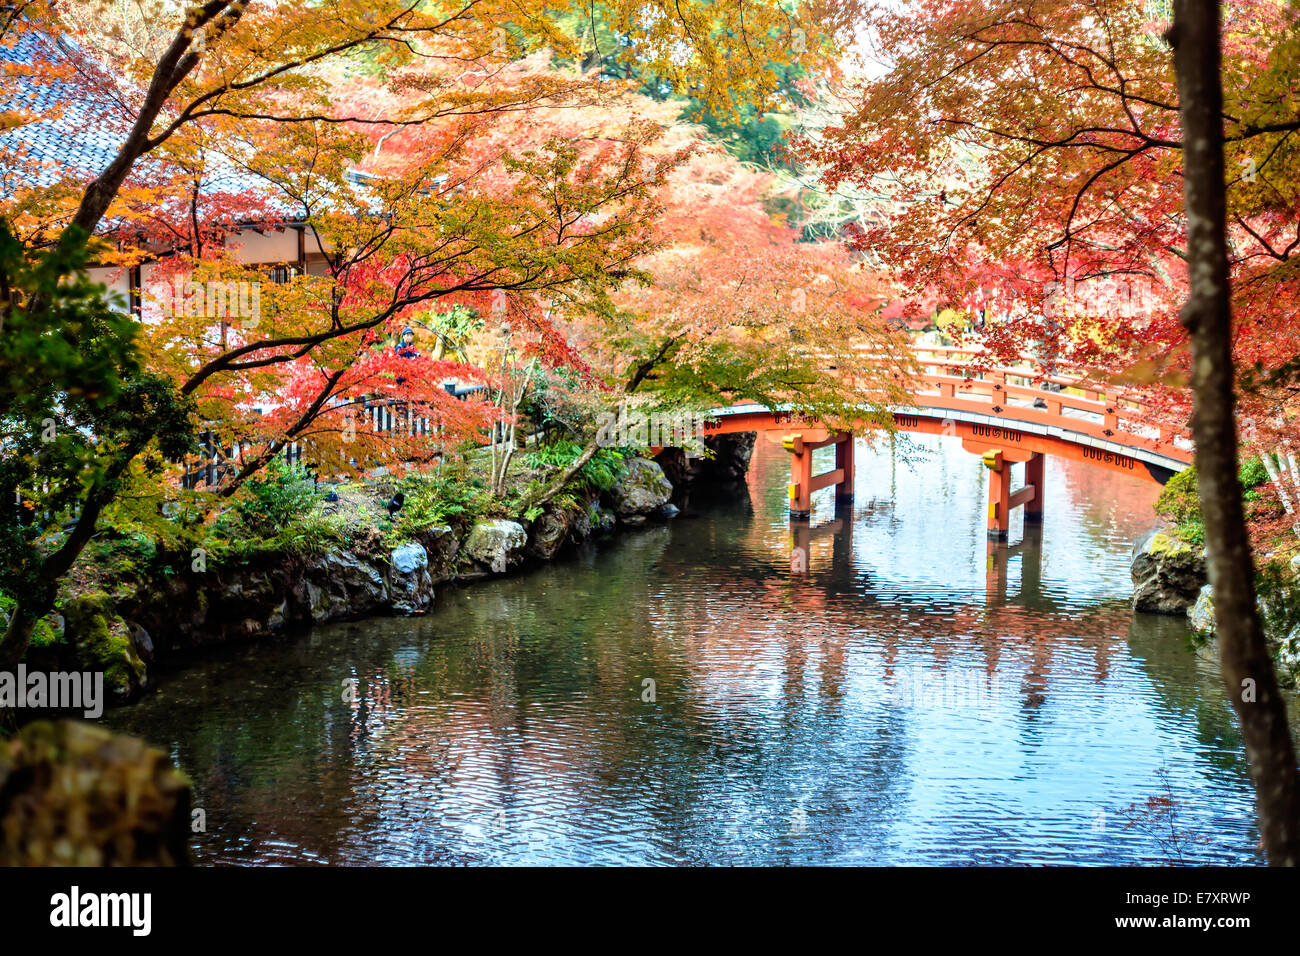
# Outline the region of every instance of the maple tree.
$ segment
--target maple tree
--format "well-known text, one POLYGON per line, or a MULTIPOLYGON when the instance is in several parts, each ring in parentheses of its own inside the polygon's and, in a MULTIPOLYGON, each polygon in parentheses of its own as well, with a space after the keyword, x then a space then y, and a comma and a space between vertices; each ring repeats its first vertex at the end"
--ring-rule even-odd
MULTIPOLYGON (((829 91, 825 100, 837 115, 802 141, 804 154, 830 188, 849 187, 872 194, 875 219, 854 224, 853 237, 864 250, 892 266, 907 288, 969 313, 985 308, 998 320, 986 325, 986 344, 1007 358, 1056 335, 1065 357, 1134 382, 1182 385, 1190 368, 1176 308, 1186 290, 1180 165, 1182 152, 1172 54, 1146 4, 1133 0, 1011 0, 982 6, 925 0, 905 7, 879 6, 868 20, 873 49, 886 60, 868 75, 829 91), (1045 317, 1060 323, 1062 331, 1046 328, 1045 317)), ((1290 289, 1289 259, 1295 254, 1294 95, 1297 32, 1290 5, 1269 0, 1236 4, 1225 28, 1225 117, 1233 270, 1238 282, 1238 361, 1281 368, 1294 343, 1270 328, 1268 303, 1290 289)))
MULTIPOLYGON (((506 290, 516 297, 573 283, 599 287, 621 278, 622 267, 646 248, 638 226, 651 207, 648 177, 640 177, 637 138, 588 151, 554 139, 529 154, 500 157, 505 176, 486 190, 468 158, 478 124, 528 108, 553 109, 585 79, 545 77, 515 84, 495 82, 527 44, 569 45, 551 17, 555 4, 423 2, 419 0, 340 0, 308 5, 252 0, 211 0, 193 5, 89 3, 67 7, 45 0, 30 0, 6 9, 0 41, 56 38, 28 61, 3 63, 5 130, 20 132, 70 105, 117 140, 104 167, 43 169, 35 188, 8 192, 5 214, 32 249, 53 244, 64 262, 97 230, 112 229, 147 210, 146 232, 176 228, 153 178, 165 169, 164 183, 194 178, 218 142, 229 162, 274 182, 320 234, 329 276, 297 276, 270 295, 271 329, 205 323, 179 322, 174 312, 150 330, 150 359, 207 420, 249 428, 240 418, 252 395, 283 394, 291 410, 266 417, 274 427, 251 462, 264 461, 365 388, 388 381, 429 412, 446 411, 445 401, 416 387, 375 353, 381 335, 431 300, 506 290), (359 188, 344 175, 371 145, 364 131, 432 128, 433 153, 394 176, 386 171, 359 188), (332 65, 390 77, 415 63, 423 67, 424 79, 412 78, 389 112, 336 94, 332 65)), ((625 38, 623 56, 649 64, 667 83, 691 88, 710 108, 725 109, 733 97, 762 96, 772 81, 765 65, 790 59, 789 30, 800 21, 780 4, 675 2, 671 4, 612 3, 610 13, 625 38)), ((81 506, 58 562, 32 541, 15 559, 35 585, 19 598, 0 646, 0 663, 19 659, 36 620, 50 609, 56 581, 68 569, 61 556, 85 543, 121 480, 158 434, 143 420, 139 430, 81 495, 81 506)), ((207 247, 223 225, 220 211, 200 221, 201 189, 186 206, 194 225, 173 238, 189 245, 189 269, 211 281, 229 278, 239 265, 207 247)), ((33 315, 46 313, 54 291, 45 283, 23 305, 33 315)), ((22 136, 11 136, 4 144, 7 162, 20 164, 27 153, 22 136)), ((76 485, 80 476, 54 472, 45 483, 76 485)), ((442 370, 431 366, 418 378, 426 383, 442 370)))
POLYGON ((601 439, 595 421, 616 406, 644 417, 699 414, 713 407, 749 401, 785 408, 830 424, 893 426, 888 406, 905 401, 913 370, 904 336, 879 316, 891 288, 840 242, 801 242, 801 231, 785 222, 781 180, 772 173, 738 161, 697 126, 673 121, 675 105, 626 96, 620 105, 666 125, 665 136, 648 147, 643 161, 661 171, 662 182, 656 194, 663 207, 653 222, 651 249, 639 257, 618 286, 590 298, 559 293, 528 323, 547 340, 563 343, 564 367, 576 374, 551 379, 541 398, 555 406, 547 413, 585 448, 553 481, 532 491, 528 501, 536 506, 551 498, 597 452, 601 439))
MULTIPOLYGON (((471 156, 480 170, 504 143, 527 150, 556 137, 601 153, 615 144, 637 145, 634 163, 653 188, 654 211, 643 249, 610 274, 618 283, 602 289, 556 285, 540 297, 510 300, 510 318, 524 342, 523 358, 539 357, 546 382, 537 395, 549 418, 588 446, 556 482, 532 495, 532 504, 545 502, 597 449, 592 426, 596 413, 632 396, 647 408, 707 407, 747 400, 789 405, 822 418, 848 422, 873 415, 885 424, 884 406, 903 397, 907 370, 900 337, 877 318, 884 286, 838 243, 804 243, 772 207, 777 178, 741 163, 711 141, 704 129, 677 120, 678 106, 632 93, 628 84, 605 83, 583 90, 562 114, 542 121, 526 110, 500 119, 490 137, 476 137, 471 156)), ((387 136, 373 169, 399 168, 409 155, 428 155, 427 129, 400 130, 387 136)), ((551 76, 541 59, 513 65, 519 75, 551 76)), ((590 218, 592 227, 604 234, 615 222, 603 215, 590 218)))
POLYGON ((964 312, 992 311, 980 335, 995 359, 1043 350, 1090 368, 1097 377, 1148 386, 1170 417, 1185 418, 1194 394, 1199 488, 1219 616, 1231 619, 1223 634, 1224 674, 1242 720, 1260 801, 1260 819, 1270 860, 1295 859, 1294 754, 1259 625, 1241 508, 1234 412, 1236 379, 1247 387, 1243 410, 1266 451, 1278 447, 1295 416, 1296 324, 1284 304, 1294 297, 1300 216, 1296 195, 1300 18, 1293 2, 1255 0, 1231 5, 1220 28, 1216 4, 1178 2, 1173 33, 1138 0, 1009 0, 976 6, 948 0, 922 0, 905 6, 882 4, 873 9, 867 28, 880 63, 833 93, 840 115, 804 137, 801 148, 831 191, 849 187, 873 194, 873 215, 850 224, 853 242, 892 270, 909 290, 964 312), (1238 702, 1244 678, 1259 682, 1258 702, 1238 702), (1141 288, 1137 308, 1116 308, 1116 298, 1131 298, 1141 288))
POLYGON ((752 401, 845 424, 864 417, 885 422, 884 407, 903 400, 910 370, 904 338, 878 316, 890 288, 839 242, 806 243, 771 205, 780 180, 715 148, 697 152, 668 178, 666 211, 656 225, 663 247, 641 260, 650 280, 626 284, 582 334, 583 353, 626 396, 650 391, 657 402, 720 405, 752 401))
MULTIPOLYGON (((360 396, 383 399, 415 418, 440 420, 440 438, 451 423, 472 424, 463 407, 437 384, 450 377, 484 380, 482 369, 385 347, 413 316, 433 302, 471 304, 481 313, 526 316, 534 310, 531 295, 571 285, 589 295, 617 280, 618 272, 649 247, 644 225, 657 209, 651 194, 655 172, 645 179, 636 157, 648 130, 626 131, 623 140, 589 141, 585 151, 572 146, 545 123, 546 139, 533 151, 512 137, 512 153, 501 150, 487 130, 476 128, 472 136, 459 124, 428 124, 388 140, 372 164, 365 149, 353 149, 351 169, 374 172, 358 186, 343 174, 327 185, 318 172, 311 194, 297 194, 296 168, 286 161, 283 141, 263 175, 294 197, 303 216, 322 204, 328 211, 311 218, 327 258, 326 276, 304 275, 265 289, 265 319, 243 342, 211 343, 204 328, 183 315, 151 332, 159 344, 169 336, 185 346, 165 350, 187 363, 178 374, 185 391, 213 397, 199 406, 209 421, 234 421, 255 393, 277 397, 275 414, 239 421, 240 430, 260 429, 274 438, 241 475, 251 472, 288 441, 348 432, 348 441, 393 441, 397 433, 379 436, 344 427, 360 396), (294 332, 298 326, 329 331, 319 338, 294 332), (366 214, 376 200, 384 211, 382 218, 366 214), (583 222, 599 217, 598 230, 583 222)), ((318 169, 328 131, 317 130, 303 163, 318 169)), ((376 457, 352 446, 345 459, 371 465, 376 457)), ((412 461, 410 443, 387 456, 395 461, 412 461)))

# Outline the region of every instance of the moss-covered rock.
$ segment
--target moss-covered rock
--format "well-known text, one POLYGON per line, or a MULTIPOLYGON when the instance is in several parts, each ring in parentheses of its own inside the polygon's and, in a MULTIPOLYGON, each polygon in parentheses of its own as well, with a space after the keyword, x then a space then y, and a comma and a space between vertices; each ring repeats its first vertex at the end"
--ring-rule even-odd
POLYGON ((524 527, 516 521, 499 519, 480 521, 474 525, 462 546, 462 553, 468 558, 494 573, 503 573, 521 561, 528 538, 524 527))
POLYGON ((612 509, 622 522, 629 523, 630 518, 644 518, 672 497, 672 487, 659 464, 645 458, 634 458, 629 461, 608 495, 612 509))
POLYGON ((188 780, 172 766, 165 753, 136 739, 77 721, 31 723, 12 739, 0 742, 0 866, 184 865, 190 862, 189 843, 192 794, 188 780))
POLYGON ((1179 538, 1172 529, 1156 529, 1140 539, 1133 551, 1131 574, 1134 585, 1133 608, 1138 611, 1166 614, 1184 614, 1194 605, 1207 579, 1205 556, 1201 549, 1179 538))
MULTIPOLYGON (((1294 619, 1284 611, 1278 596, 1262 592, 1258 597, 1266 643, 1274 662, 1277 678, 1282 686, 1293 689, 1300 688, 1300 626, 1290 622, 1294 619)), ((1211 586, 1207 584, 1203 587, 1197 600, 1188 613, 1189 624, 1196 637, 1195 647, 1202 657, 1218 662, 1218 648, 1216 640, 1217 623, 1211 586)))
POLYGON ((1211 636, 1216 630, 1216 621, 1212 590, 1211 585, 1207 584, 1202 587, 1193 606, 1188 610, 1189 624, 1198 635, 1205 636, 1211 636))
POLYGON ((111 598, 104 593, 94 593, 71 599, 65 607, 66 640, 72 649, 78 669, 103 672, 105 687, 115 700, 121 702, 133 699, 147 684, 147 670, 134 645, 130 630, 121 617, 116 614, 111 598))
POLYGON ((47 647, 52 647, 61 643, 64 637, 65 622, 62 614, 54 613, 42 618, 35 623, 30 639, 29 646, 38 648, 47 647))
POLYGON ((646 516, 668 502, 674 489, 658 463, 642 458, 636 458, 627 462, 625 469, 613 487, 609 490, 608 495, 612 509, 619 519, 627 523, 629 518, 646 516))

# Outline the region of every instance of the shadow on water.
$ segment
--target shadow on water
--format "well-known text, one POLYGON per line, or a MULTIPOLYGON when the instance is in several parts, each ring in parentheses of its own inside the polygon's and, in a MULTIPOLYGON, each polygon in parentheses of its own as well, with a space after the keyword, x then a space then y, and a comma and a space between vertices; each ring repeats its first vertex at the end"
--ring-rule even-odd
POLYGON ((198 849, 206 862, 545 863, 1154 863, 1171 858, 1159 834, 1123 811, 1170 787, 1187 841, 1177 860, 1214 863, 1258 862, 1249 785, 1233 717, 1213 667, 1188 652, 1184 622, 1129 613, 1128 547, 1151 522, 1152 487, 1069 463, 1049 462, 1044 525, 1013 529, 1012 547, 990 548, 983 533, 984 477, 976 459, 936 438, 906 461, 888 449, 861 450, 855 504, 843 509, 818 498, 811 526, 791 528, 785 517, 785 452, 760 441, 746 490, 689 504, 700 517, 622 535, 520 576, 444 591, 430 616, 333 624, 281 642, 227 648, 166 676, 158 694, 110 717, 117 726, 167 746, 193 778, 209 824, 198 849))

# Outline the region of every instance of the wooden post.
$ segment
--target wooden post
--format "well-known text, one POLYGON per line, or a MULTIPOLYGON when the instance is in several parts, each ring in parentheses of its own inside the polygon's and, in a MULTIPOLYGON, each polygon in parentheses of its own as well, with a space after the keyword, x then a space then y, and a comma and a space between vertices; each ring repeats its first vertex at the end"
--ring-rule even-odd
POLYGON ((130 313, 137 319, 142 318, 142 268, 138 264, 127 269, 128 283, 128 305, 130 313))
POLYGON ((813 449, 805 447, 801 438, 796 435, 782 442, 791 454, 791 478, 788 490, 790 512, 789 516, 791 521, 807 521, 810 517, 813 449))
POLYGON ((990 479, 989 488, 988 521, 987 525, 988 537, 997 540, 1004 540, 1008 537, 1010 521, 1010 470, 1009 463, 1004 461, 1001 451, 992 451, 984 454, 984 463, 989 472, 990 479))
POLYGON ((1119 430, 1119 405, 1116 396, 1099 393, 1098 398, 1107 405, 1103 415, 1105 433, 1109 435, 1119 430))
POLYGON ((1044 506, 1044 489, 1045 455, 1036 452, 1025 465, 1025 486, 1032 486, 1035 490, 1034 498, 1025 504, 1024 519, 1027 523, 1039 523, 1043 520, 1044 506))
POLYGON ((854 437, 851 433, 835 445, 836 460, 835 469, 843 471, 843 477, 841 481, 836 487, 836 498, 840 501, 852 500, 854 496, 855 470, 855 442, 854 437))

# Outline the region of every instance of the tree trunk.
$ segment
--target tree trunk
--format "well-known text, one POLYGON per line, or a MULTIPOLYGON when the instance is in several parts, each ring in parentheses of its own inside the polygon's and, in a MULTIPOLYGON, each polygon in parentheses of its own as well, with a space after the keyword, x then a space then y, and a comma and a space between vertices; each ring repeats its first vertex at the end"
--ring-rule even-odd
POLYGON ((131 442, 118 450, 116 456, 86 494, 76 523, 58 548, 40 559, 37 575, 24 594, 18 596, 9 626, 0 642, 0 670, 12 670, 25 655, 36 621, 54 609, 59 581, 70 569, 94 535, 98 519, 104 508, 115 498, 122 475, 153 438, 153 431, 136 434, 131 442))
POLYGON ((1184 143, 1184 178, 1190 294, 1181 316, 1192 342, 1193 434, 1195 440, 1199 498, 1203 515, 1221 658, 1221 671, 1240 721, 1254 785, 1259 826, 1268 860, 1273 865, 1300 864, 1300 806, 1296 759, 1282 699, 1257 608, 1253 564, 1240 490, 1232 358, 1230 293, 1226 233, 1226 192, 1223 147, 1219 3, 1208 0, 1176 0, 1174 22, 1168 37, 1174 48, 1184 143))
POLYGON ((602 447, 599 438, 593 438, 579 456, 568 467, 545 486, 537 490, 525 500, 526 506, 531 507, 544 505, 561 492, 567 484, 594 456, 602 447))
POLYGON ((0 639, 0 670, 13 671, 22 659, 28 646, 37 619, 30 613, 28 603, 19 597, 11 613, 8 625, 4 634, 0 639))

